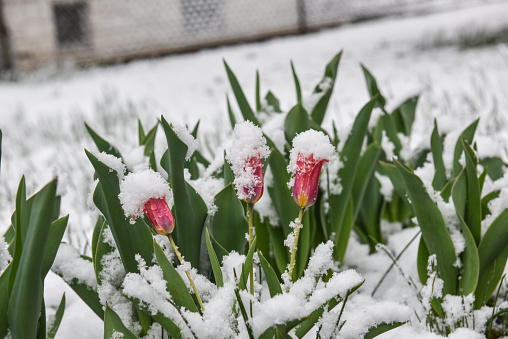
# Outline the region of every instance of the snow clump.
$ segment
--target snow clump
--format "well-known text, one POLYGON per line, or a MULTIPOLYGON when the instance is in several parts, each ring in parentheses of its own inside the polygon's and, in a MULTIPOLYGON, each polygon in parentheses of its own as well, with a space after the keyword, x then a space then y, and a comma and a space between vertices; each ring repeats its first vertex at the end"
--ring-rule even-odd
POLYGON ((173 124, 172 127, 173 130, 179 139, 186 144, 187 148, 187 151, 185 160, 188 161, 190 160, 193 154, 197 149, 199 145, 199 143, 192 135, 187 128, 186 128, 182 126, 173 124))
POLYGON ((305 159, 312 155, 315 163, 323 159, 328 160, 332 164, 338 161, 338 156, 335 148, 331 143, 329 137, 322 132, 310 129, 296 135, 292 142, 292 148, 290 152, 290 162, 286 170, 293 175, 288 184, 290 188, 294 186, 294 177, 298 168, 297 163, 298 155, 301 154, 305 159))
POLYGON ((126 217, 135 216, 141 216, 143 213, 145 203, 152 198, 156 199, 165 198, 171 208, 173 204, 173 197, 167 181, 157 172, 156 172, 151 169, 147 169, 139 172, 130 173, 121 181, 119 198, 123 208, 126 217))
POLYGON ((233 133, 233 142, 227 149, 226 158, 230 164, 235 177, 234 183, 239 199, 249 199, 250 189, 245 192, 244 188, 250 188, 257 186, 259 178, 253 172, 253 168, 247 168, 247 164, 251 158, 258 158, 265 159, 269 156, 270 152, 269 148, 266 144, 266 139, 264 138, 262 130, 249 120, 236 124, 233 133))
POLYGON ((12 259, 11 255, 8 251, 8 246, 3 237, 0 237, 0 276, 7 267, 12 259))
POLYGON ((115 172, 116 170, 119 180, 122 180, 125 172, 126 168, 121 159, 114 156, 105 152, 100 152, 102 153, 94 154, 100 162, 101 162, 110 168, 110 172, 114 170, 115 172))

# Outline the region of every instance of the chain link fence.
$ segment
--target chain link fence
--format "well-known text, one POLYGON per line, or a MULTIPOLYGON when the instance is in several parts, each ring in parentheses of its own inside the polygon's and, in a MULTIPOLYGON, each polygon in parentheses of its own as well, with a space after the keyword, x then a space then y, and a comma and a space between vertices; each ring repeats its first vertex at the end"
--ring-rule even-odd
POLYGON ((18 70, 29 70, 48 63, 57 63, 68 60, 78 64, 112 62, 190 50, 236 42, 257 40, 280 35, 301 33, 343 23, 389 15, 444 9, 483 2, 480 0, 261 0, 42 0, 0 0, 0 67, 18 70))

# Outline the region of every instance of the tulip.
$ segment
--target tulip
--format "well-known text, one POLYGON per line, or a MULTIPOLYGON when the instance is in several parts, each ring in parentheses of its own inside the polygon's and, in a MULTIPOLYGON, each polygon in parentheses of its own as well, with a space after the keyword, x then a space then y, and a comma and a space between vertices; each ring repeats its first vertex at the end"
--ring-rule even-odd
POLYGON ((150 198, 144 205, 144 212, 150 220, 156 232, 162 235, 168 235, 172 233, 174 229, 175 225, 175 220, 170 209, 169 208, 165 198, 150 198))
POLYGON ((244 197, 244 201, 250 204, 254 204, 262 197, 264 188, 263 175, 263 165, 262 160, 260 154, 256 155, 258 156, 250 157, 247 161, 244 168, 244 172, 248 173, 252 176, 252 180, 247 184, 242 187, 244 197))
POLYGON ((322 159, 318 161, 314 161, 313 154, 306 158, 299 152, 297 159, 297 166, 293 191, 293 199, 300 208, 304 209, 312 205, 316 202, 319 182, 319 178, 323 164, 329 160, 327 159, 322 159))

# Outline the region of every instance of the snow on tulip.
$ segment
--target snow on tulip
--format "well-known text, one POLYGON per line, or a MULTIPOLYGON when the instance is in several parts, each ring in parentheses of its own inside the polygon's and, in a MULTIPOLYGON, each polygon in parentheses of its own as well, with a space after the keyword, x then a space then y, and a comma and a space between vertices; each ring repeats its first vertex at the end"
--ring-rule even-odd
POLYGON ((248 203, 255 203, 260 199, 263 193, 263 164, 262 160, 267 158, 270 153, 261 129, 249 121, 245 121, 236 124, 233 133, 233 140, 231 145, 226 152, 226 158, 230 164, 235 177, 234 182, 238 197, 248 203))

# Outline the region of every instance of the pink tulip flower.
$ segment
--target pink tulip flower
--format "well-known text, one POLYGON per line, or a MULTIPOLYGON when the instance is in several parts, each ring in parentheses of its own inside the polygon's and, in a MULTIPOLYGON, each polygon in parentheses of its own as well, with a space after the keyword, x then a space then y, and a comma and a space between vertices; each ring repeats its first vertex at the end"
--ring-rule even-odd
POLYGON ((297 167, 295 175, 295 180, 293 190, 293 197, 297 205, 301 208, 306 208, 312 205, 316 202, 318 190, 320 173, 324 162, 328 162, 328 159, 322 159, 318 161, 314 161, 313 154, 306 158, 299 152, 297 159, 297 167))

